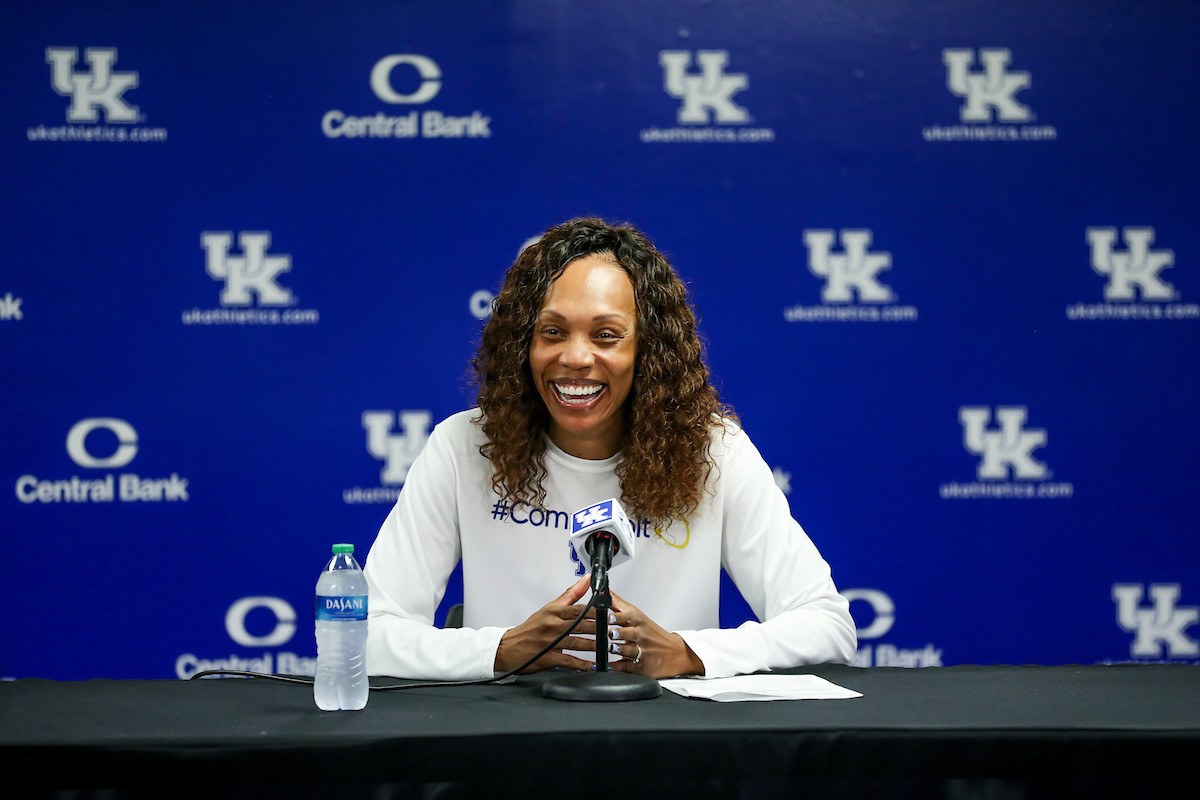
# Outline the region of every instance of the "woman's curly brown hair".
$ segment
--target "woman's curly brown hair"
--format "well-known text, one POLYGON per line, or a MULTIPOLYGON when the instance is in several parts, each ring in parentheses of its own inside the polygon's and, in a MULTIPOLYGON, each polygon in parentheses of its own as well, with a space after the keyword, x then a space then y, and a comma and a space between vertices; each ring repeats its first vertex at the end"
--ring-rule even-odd
POLYGON ((633 385, 625 408, 625 426, 620 444, 625 456, 616 470, 622 489, 622 501, 632 519, 644 518, 661 525, 690 516, 699 504, 713 466, 708 450, 713 426, 734 415, 711 386, 694 314, 687 301, 686 289, 662 254, 636 229, 628 224, 610 225, 597 218, 579 218, 552 228, 521 253, 507 274, 473 363, 479 388, 478 401, 486 444, 480 449, 493 465, 492 487, 506 500, 541 507, 545 501, 545 435, 551 417, 532 380, 529 358, 535 324, 550 286, 572 261, 591 254, 610 254, 631 279, 635 295, 637 344, 633 385))

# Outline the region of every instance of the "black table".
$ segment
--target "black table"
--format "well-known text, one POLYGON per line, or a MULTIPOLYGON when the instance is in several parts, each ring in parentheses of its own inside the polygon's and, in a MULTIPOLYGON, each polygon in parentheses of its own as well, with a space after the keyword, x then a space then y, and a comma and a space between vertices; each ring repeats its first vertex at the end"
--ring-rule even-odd
POLYGON ((684 699, 668 693, 656 700, 614 704, 568 703, 544 699, 538 692, 545 675, 523 676, 515 684, 373 693, 364 712, 326 713, 314 707, 310 688, 253 679, 61 682, 30 680, 0 683, 0 765, 6 775, 34 775, 43 787, 230 786, 256 784, 377 784, 501 780, 510 787, 559 787, 562 797, 580 796, 581 776, 598 761, 611 766, 600 776, 614 797, 637 795, 636 788, 683 781, 734 784, 740 781, 1001 779, 1021 785, 1124 787, 1134 784, 1193 787, 1192 777, 1200 758, 1200 666, 1179 665, 864 669, 827 665, 802 669, 865 694, 854 700, 724 703, 684 699))

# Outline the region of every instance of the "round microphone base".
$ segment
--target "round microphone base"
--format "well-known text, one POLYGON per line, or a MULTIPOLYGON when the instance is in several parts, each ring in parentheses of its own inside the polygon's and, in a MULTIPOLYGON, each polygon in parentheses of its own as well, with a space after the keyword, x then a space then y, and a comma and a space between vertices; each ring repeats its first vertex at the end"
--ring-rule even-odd
POLYGON ((548 698, 570 701, 593 702, 626 701, 651 699, 661 696, 662 688, 657 680, 645 676, 610 671, 580 673, 558 677, 547 681, 542 687, 542 695, 548 698))

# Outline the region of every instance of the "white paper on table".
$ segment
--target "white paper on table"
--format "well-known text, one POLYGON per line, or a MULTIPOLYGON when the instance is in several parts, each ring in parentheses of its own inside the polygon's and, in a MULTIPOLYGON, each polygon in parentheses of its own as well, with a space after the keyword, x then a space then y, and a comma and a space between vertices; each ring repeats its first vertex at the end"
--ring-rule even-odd
POLYGON ((684 697, 707 699, 720 702, 821 699, 846 699, 862 697, 861 693, 841 687, 815 675, 786 675, 756 674, 724 678, 706 679, 682 678, 660 680, 662 687, 684 697))

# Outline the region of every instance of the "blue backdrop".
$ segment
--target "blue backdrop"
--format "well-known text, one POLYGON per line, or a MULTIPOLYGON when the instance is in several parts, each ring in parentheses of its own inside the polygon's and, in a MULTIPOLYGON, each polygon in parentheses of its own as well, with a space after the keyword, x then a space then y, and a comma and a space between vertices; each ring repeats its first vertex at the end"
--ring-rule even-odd
MULTIPOLYGON (((522 245, 552 224, 586 213, 636 223, 672 260, 691 288, 716 378, 852 602, 863 665, 1198 660, 1198 546, 1200 271, 1198 124, 1200 13, 1186 2, 999 2, 390 2, 330 3, 24 3, 0 10, 0 66, 8 81, 0 115, 0 334, 3 381, 0 517, 10 564, 0 677, 184 677, 213 662, 293 672, 312 670, 312 588, 333 542, 352 541, 363 559, 430 425, 473 402, 466 369, 491 297, 522 245)), ((750 611, 726 581, 722 622, 738 624, 750 611)))

